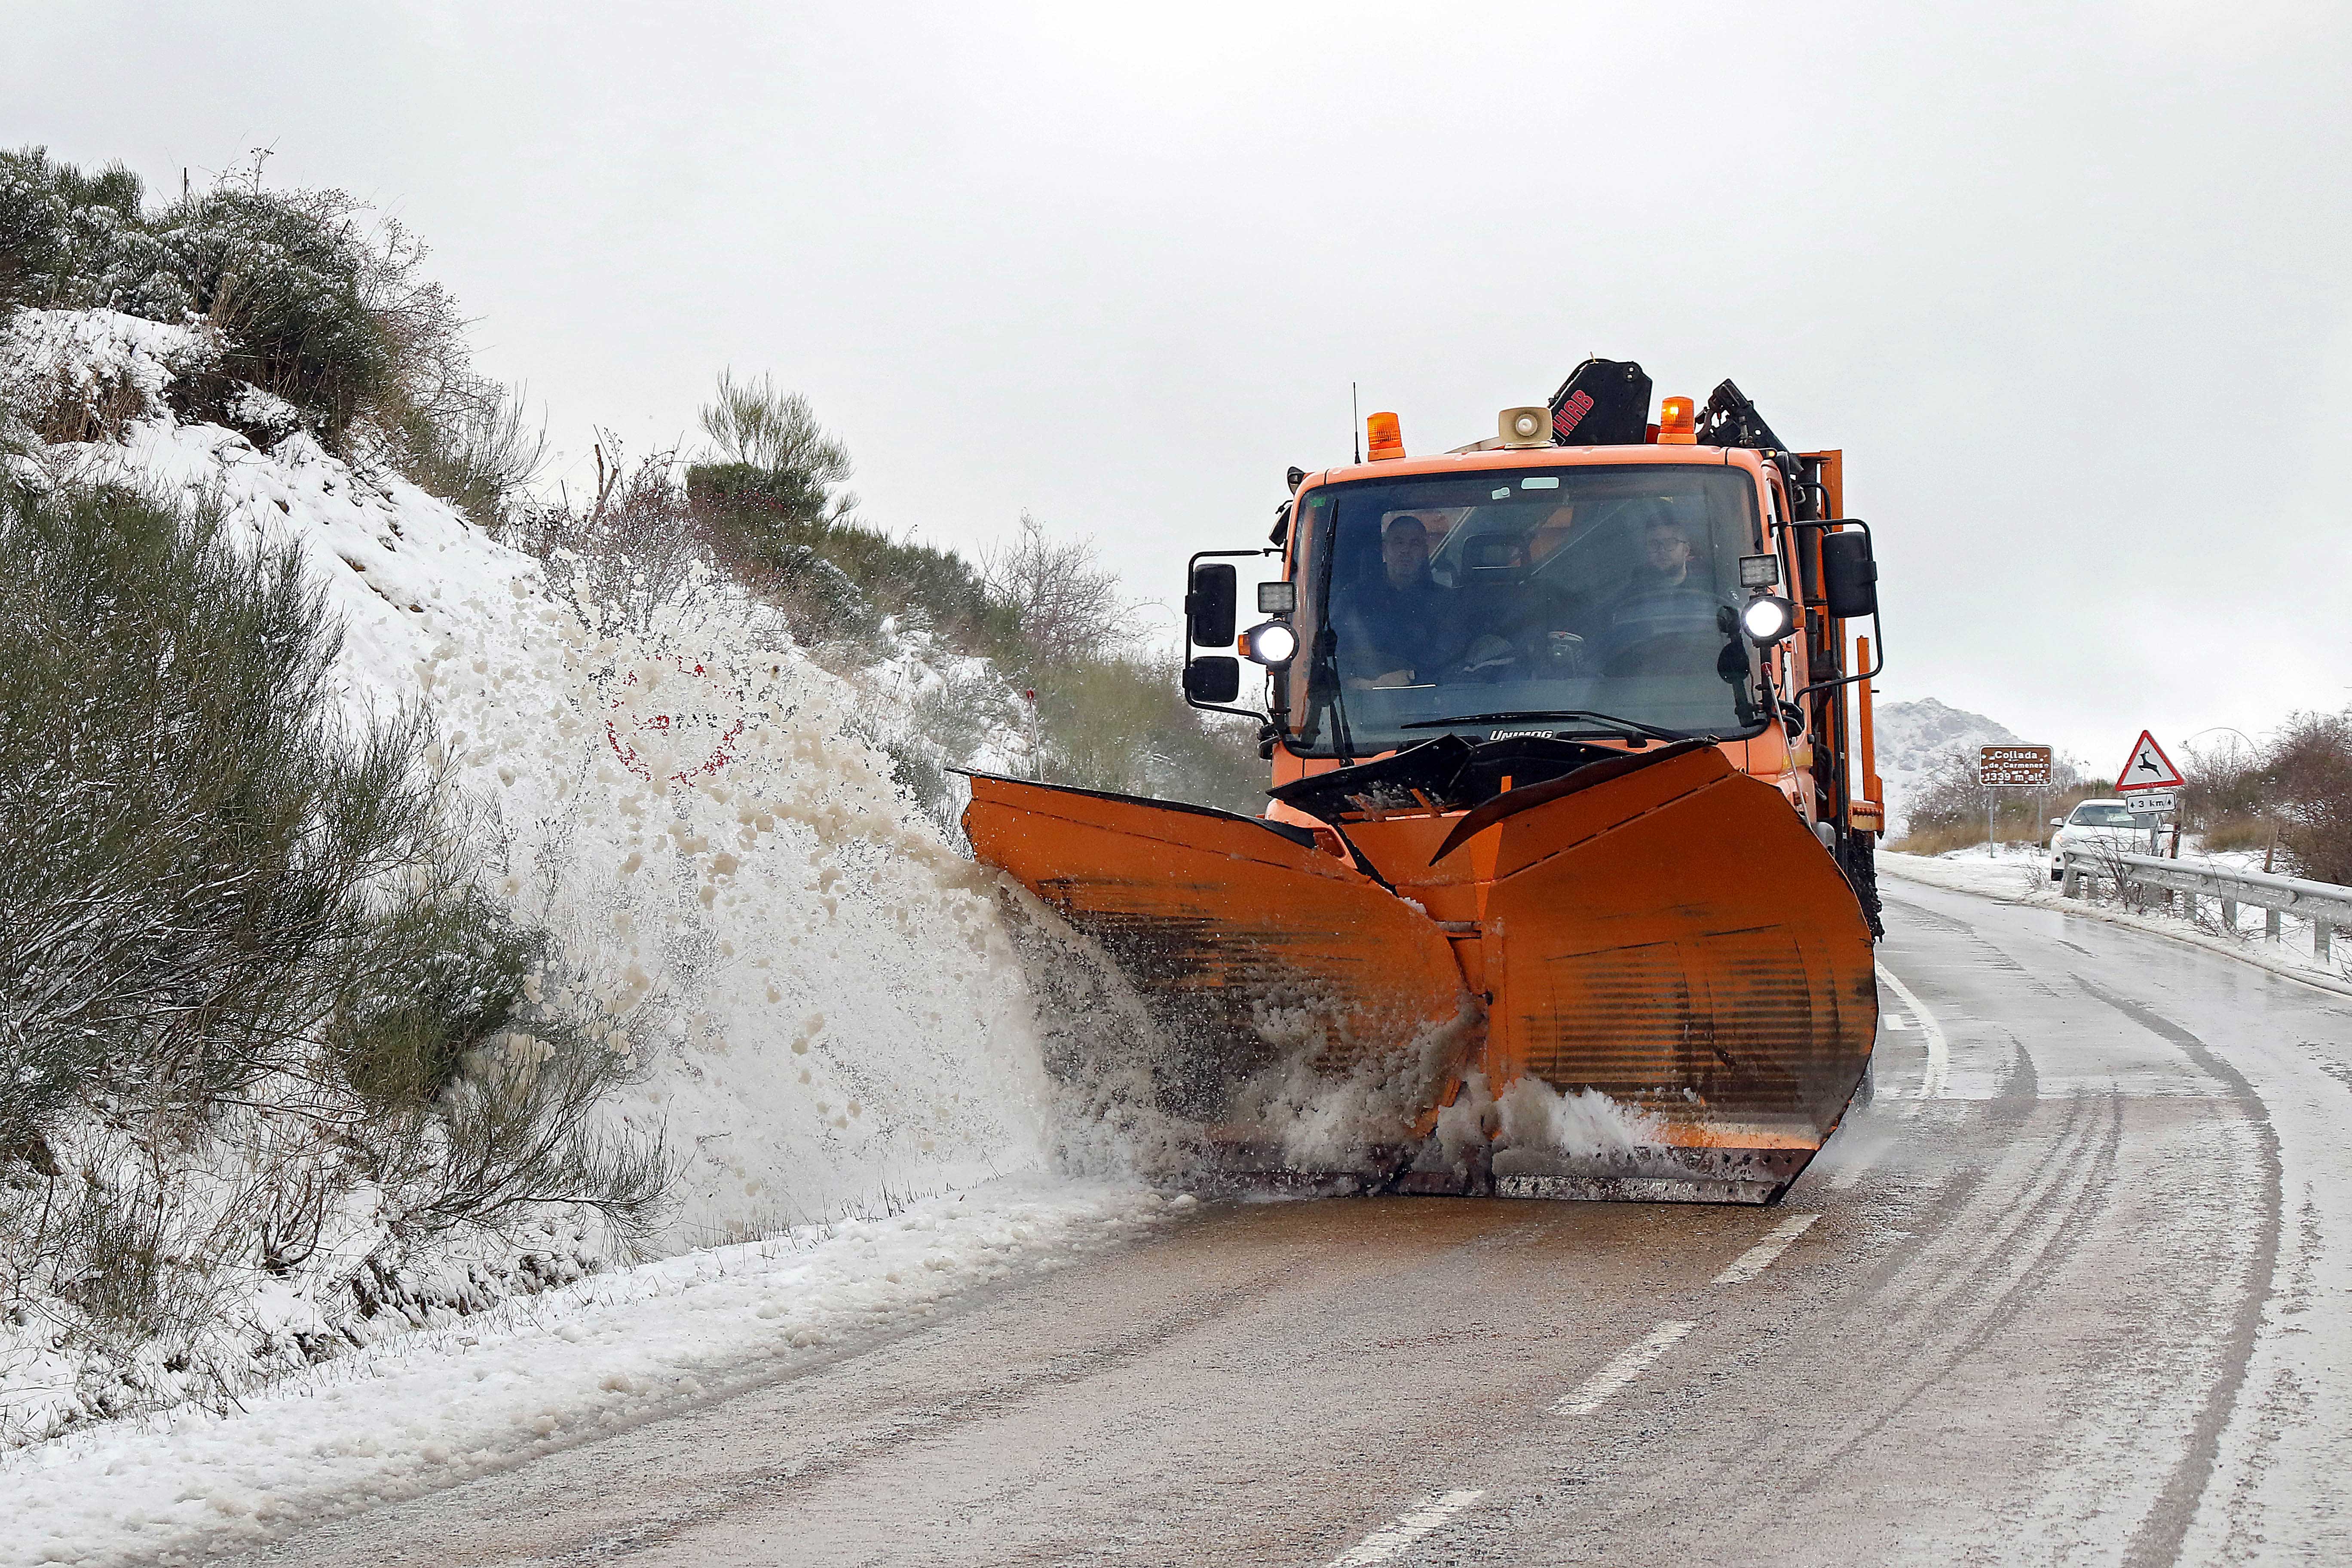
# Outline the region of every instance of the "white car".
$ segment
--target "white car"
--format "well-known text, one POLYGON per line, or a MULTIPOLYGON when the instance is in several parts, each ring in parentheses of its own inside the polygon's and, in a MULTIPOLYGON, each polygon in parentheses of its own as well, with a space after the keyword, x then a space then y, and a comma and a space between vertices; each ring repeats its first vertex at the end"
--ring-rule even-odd
POLYGON ((2064 849, 2107 850, 2137 853, 2148 852, 2147 824, 2135 819, 2126 803, 2118 799, 2082 801, 2064 819, 2052 819, 2050 876, 2052 882, 2063 881, 2064 849))

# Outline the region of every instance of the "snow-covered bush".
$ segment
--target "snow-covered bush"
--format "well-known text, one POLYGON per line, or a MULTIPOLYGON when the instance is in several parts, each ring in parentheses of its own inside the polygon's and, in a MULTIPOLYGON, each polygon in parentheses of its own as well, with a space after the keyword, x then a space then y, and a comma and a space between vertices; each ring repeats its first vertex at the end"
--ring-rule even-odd
MULTIPOLYGON (((299 425, 340 456, 387 460, 425 488, 493 516, 536 472, 543 446, 506 389, 473 373, 456 300, 421 272, 425 249, 398 224, 338 190, 276 191, 263 185, 259 164, 151 209, 139 177, 119 163, 92 176, 32 148, 0 153, 0 320, 18 308, 106 309, 173 326, 201 325, 211 348, 200 373, 174 377, 172 407, 182 418, 222 424, 268 443, 299 425)), ((85 435, 56 433, 48 440, 85 439, 85 435)))
POLYGON ((214 1327, 207 1302, 226 1277, 289 1274, 333 1258, 348 1278, 378 1252, 459 1226, 493 1230, 544 1203, 585 1204, 625 1234, 654 1220, 667 1173, 657 1140, 619 1143, 590 1113, 633 1064, 635 1042, 594 1006, 551 1005, 563 965, 552 942, 478 885, 483 851, 446 783, 427 769, 430 728, 413 714, 353 725, 331 689, 341 629, 293 547, 233 548, 216 508, 183 512, 119 487, 36 489, 0 482, 0 1234, 8 1237, 0 1280, 10 1310, 46 1312, 68 1339, 190 1344, 214 1327))

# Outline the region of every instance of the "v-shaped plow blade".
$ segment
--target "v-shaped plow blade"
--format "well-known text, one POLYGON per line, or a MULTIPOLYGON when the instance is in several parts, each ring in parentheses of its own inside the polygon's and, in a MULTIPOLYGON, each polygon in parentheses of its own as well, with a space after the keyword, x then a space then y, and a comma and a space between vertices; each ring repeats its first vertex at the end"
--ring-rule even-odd
POLYGON ((1150 1005, 1174 1046, 1154 1074, 1162 1108, 1197 1121, 1241 1163, 1391 1182, 1406 1190, 1763 1202, 1777 1198, 1838 1123, 1866 1068, 1877 1016, 1870 939, 1857 903, 1833 863, 1780 793, 1733 770, 1716 747, 1695 743, 1614 756, 1465 812, 1341 810, 1318 833, 1196 807, 978 775, 964 822, 979 859, 1007 870, 1098 943, 1150 1005), (1375 1108, 1355 1146, 1323 1139, 1304 1150, 1280 1118, 1302 1114, 1301 1083, 1375 1108))

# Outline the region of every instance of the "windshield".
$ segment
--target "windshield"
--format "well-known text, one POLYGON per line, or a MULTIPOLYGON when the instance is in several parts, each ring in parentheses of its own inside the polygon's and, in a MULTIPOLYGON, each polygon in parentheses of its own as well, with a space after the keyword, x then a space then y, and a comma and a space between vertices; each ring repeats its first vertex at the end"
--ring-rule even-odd
POLYGON ((2127 808, 2119 804, 2080 805, 2072 815, 2070 826, 2135 827, 2134 818, 2127 808))
MULTIPOLYGON (((1497 470, 1352 483, 1310 492, 1306 515, 1317 553, 1302 608, 1307 647, 1291 699, 1297 751, 1362 756, 1424 741, 1446 729, 1431 721, 1489 714, 1579 711, 1615 716, 1679 735, 1727 737, 1761 728, 1748 647, 1738 626, 1739 557, 1759 552, 1753 479, 1740 468, 1648 463, 1497 470)), ((1612 731, 1592 720, 1526 718, 1454 726, 1465 735, 1612 731)))

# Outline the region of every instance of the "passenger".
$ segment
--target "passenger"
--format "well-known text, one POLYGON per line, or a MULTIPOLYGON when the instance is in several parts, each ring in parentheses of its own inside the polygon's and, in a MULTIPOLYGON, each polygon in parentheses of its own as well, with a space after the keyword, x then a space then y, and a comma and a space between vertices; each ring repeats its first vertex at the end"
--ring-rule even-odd
POLYGON ((1382 572, 1375 580, 1356 584, 1335 617, 1342 663, 1352 687, 1391 687, 1431 683, 1455 649, 1454 615, 1447 593, 1429 574, 1429 530, 1420 518, 1406 513, 1388 521, 1381 536, 1382 572))
POLYGON ((1643 558, 1616 584, 1608 597, 1607 625, 1593 627, 1588 654, 1604 674, 1647 675, 1676 672, 1720 651, 1724 611, 1705 572, 1696 569, 1696 551, 1683 525, 1671 518, 1655 517, 1643 527, 1643 558))

